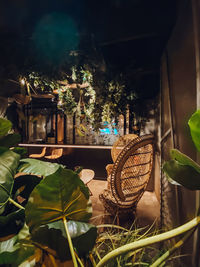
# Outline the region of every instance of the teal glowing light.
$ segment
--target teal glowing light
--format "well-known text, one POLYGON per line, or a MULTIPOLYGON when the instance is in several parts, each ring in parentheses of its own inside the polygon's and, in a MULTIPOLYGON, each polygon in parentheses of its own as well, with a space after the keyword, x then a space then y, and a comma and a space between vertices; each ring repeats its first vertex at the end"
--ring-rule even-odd
POLYGON ((66 60, 69 55, 71 50, 76 50, 79 44, 79 35, 77 27, 74 21, 70 16, 60 13, 51 13, 53 14, 48 14, 43 17, 38 23, 35 28, 34 32, 32 36, 32 39, 37 56, 40 60, 42 59, 45 61, 53 63, 62 63, 62 61, 66 60))
MULTIPOLYGON (((100 130, 100 134, 102 135, 109 134, 107 135, 112 134, 117 135, 118 133, 117 129, 115 128, 111 128, 105 127, 107 128, 99 129, 100 130)), ((104 122, 103 125, 105 126, 109 126, 109 123, 108 122, 104 122)), ((117 123, 113 123, 111 124, 115 126, 116 124, 117 123)))

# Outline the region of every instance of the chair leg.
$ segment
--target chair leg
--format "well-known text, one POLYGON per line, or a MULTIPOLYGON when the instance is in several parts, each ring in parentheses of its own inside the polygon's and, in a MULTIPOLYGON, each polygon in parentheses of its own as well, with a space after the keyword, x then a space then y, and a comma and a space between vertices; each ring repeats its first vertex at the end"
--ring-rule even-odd
POLYGON ((119 222, 119 215, 117 215, 117 225, 119 226, 120 225, 119 222))

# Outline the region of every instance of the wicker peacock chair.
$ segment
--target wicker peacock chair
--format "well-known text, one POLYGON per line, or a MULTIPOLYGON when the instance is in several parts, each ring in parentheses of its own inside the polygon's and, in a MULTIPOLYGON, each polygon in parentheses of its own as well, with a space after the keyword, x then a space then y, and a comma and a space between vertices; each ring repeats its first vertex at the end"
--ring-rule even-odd
POLYGON ((144 192, 148 183, 151 173, 152 169, 153 157, 153 139, 154 139, 152 135, 143 135, 145 136, 138 137, 129 142, 123 149, 119 154, 115 161, 110 175, 110 179, 108 189, 105 189, 99 196, 105 208, 111 215, 116 216, 119 221, 119 217, 128 213, 134 214, 136 209, 137 204, 144 192))
MULTIPOLYGON (((111 151, 111 155, 113 162, 114 163, 116 160, 119 154, 128 143, 134 139, 138 137, 138 135, 134 134, 125 134, 127 135, 120 136, 115 142, 112 147, 111 151)), ((107 175, 109 176, 111 173, 112 169, 114 165, 114 164, 108 164, 106 167, 107 175)))
POLYGON ((128 134, 121 136, 117 139, 113 145, 111 152, 111 156, 114 163, 115 162, 119 154, 122 150, 129 142, 138 137, 138 135, 134 134, 128 134))

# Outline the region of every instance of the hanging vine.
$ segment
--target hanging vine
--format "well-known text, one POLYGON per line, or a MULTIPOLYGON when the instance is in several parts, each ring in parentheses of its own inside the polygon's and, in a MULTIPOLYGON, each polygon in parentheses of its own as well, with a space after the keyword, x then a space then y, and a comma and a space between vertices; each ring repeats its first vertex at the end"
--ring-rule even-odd
POLYGON ((77 109, 78 104, 77 103, 70 89, 70 88, 65 89, 67 90, 58 89, 58 93, 59 97, 58 106, 59 109, 63 110, 66 115, 70 115, 74 114, 77 109))
POLYGON ((60 81, 56 79, 50 79, 44 76, 34 72, 28 75, 27 79, 31 85, 37 91, 57 93, 58 97, 58 108, 68 115, 73 115, 76 111, 76 116, 80 117, 80 122, 85 121, 85 123, 90 123, 93 127, 95 131, 102 127, 102 123, 106 121, 109 123, 116 122, 120 114, 125 114, 128 105, 136 99, 136 93, 132 90, 127 90, 125 82, 121 76, 117 78, 113 78, 105 73, 98 71, 94 67, 93 69, 86 65, 81 66, 72 66, 70 74, 63 73, 60 81))

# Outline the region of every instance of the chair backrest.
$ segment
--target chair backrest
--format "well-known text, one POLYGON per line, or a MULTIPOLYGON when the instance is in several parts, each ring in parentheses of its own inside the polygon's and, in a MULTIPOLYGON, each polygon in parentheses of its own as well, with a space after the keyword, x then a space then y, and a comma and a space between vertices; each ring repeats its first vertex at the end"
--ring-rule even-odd
POLYGON ((30 154, 29 157, 32 158, 41 158, 45 156, 46 152, 46 147, 43 147, 42 152, 39 154, 30 154))
POLYGON ((45 157, 45 158, 50 159, 56 159, 60 158, 63 154, 63 148, 53 148, 51 154, 52 155, 46 156, 45 157))
POLYGON ((54 149, 53 148, 52 155, 54 159, 59 158, 63 155, 63 148, 56 148, 58 149, 54 149))
POLYGON ((111 155, 113 162, 115 162, 119 154, 122 150, 129 142, 138 137, 138 135, 134 134, 127 134, 122 136, 121 136, 117 139, 113 145, 112 149, 111 150, 111 155))
POLYGON ((80 179, 85 183, 83 184, 87 184, 86 185, 94 178, 95 174, 93 170, 91 169, 82 169, 82 170, 79 174, 80 179))
POLYGON ((136 138, 127 144, 118 156, 114 164, 111 174, 111 188, 112 194, 119 206, 124 207, 130 207, 137 204, 144 192, 148 183, 151 173, 152 169, 153 157, 153 142, 154 138, 153 135, 144 135, 136 138))

